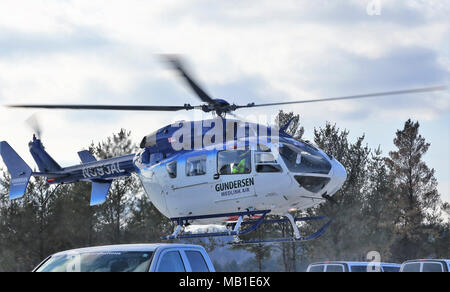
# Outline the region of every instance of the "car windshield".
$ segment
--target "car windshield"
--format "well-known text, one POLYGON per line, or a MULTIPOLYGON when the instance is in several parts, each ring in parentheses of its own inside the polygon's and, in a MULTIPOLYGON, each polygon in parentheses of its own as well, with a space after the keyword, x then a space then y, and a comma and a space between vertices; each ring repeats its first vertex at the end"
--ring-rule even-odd
POLYGON ((113 252, 97 252, 75 253, 69 253, 61 255, 56 255, 51 257, 42 265, 37 270, 37 272, 145 272, 149 270, 152 257, 152 252, 125 252, 115 251, 113 252))
POLYGON ((289 170, 293 172, 300 173, 305 173, 328 174, 331 169, 331 164, 327 160, 318 150, 311 146, 307 144, 291 139, 290 140, 282 139, 279 148, 279 153, 289 170))

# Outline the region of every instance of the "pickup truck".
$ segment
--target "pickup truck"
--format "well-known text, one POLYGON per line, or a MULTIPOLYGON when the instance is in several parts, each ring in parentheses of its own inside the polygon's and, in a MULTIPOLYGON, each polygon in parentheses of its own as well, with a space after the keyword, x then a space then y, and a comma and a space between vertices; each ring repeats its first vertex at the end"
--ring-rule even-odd
POLYGON ((126 245, 114 245, 84 248, 65 251, 54 254, 48 257, 33 270, 33 272, 215 272, 214 266, 204 248, 198 245, 178 244, 128 244, 126 245))

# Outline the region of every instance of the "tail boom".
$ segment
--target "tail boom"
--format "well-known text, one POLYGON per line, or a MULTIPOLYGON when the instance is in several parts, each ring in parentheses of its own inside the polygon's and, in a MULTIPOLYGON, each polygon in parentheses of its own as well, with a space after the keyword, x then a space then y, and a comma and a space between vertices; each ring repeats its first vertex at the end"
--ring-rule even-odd
POLYGON ((113 179, 129 176, 138 170, 133 161, 135 154, 131 154, 98 161, 86 150, 78 152, 79 156, 83 163, 65 168, 61 168, 44 149, 39 139, 33 136, 33 140, 30 144, 30 151, 32 155, 39 167, 40 172, 33 172, 31 169, 6 141, 0 142, 0 154, 11 176, 10 191, 9 199, 14 199, 22 197, 25 193, 29 180, 31 176, 37 176, 46 177, 47 183, 52 184, 71 183, 81 181, 87 181, 92 182, 91 205, 99 204, 105 201, 113 179))
POLYGON ((95 180, 105 181, 132 175, 130 174, 137 171, 137 170, 133 161, 135 154, 130 154, 123 156, 102 160, 90 162, 64 168, 60 171, 49 173, 46 180, 50 183, 68 183, 80 181, 97 181, 95 180))

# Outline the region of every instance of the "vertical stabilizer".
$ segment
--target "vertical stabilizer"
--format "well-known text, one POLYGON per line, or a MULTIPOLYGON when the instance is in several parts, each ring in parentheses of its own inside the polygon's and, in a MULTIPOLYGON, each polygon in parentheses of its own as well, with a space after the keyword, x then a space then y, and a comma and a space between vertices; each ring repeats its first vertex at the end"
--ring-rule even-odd
POLYGON ((40 139, 37 139, 35 135, 33 135, 33 139, 34 140, 29 143, 29 148, 30 152, 39 168, 40 172, 54 172, 59 171, 62 169, 61 168, 57 162, 46 152, 42 144, 40 139))

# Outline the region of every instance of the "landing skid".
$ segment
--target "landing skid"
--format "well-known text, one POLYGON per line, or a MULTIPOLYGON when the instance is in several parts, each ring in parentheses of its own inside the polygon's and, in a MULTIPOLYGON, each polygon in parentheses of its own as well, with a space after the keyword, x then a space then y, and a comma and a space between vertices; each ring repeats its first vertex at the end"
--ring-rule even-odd
MULTIPOLYGON (((292 225, 291 219, 287 218, 285 219, 271 220, 267 220, 262 223, 267 224, 282 222, 290 222, 293 227, 294 231, 294 237, 279 238, 275 238, 256 240, 240 240, 229 243, 229 244, 234 245, 252 244, 271 243, 296 242, 310 241, 319 237, 323 234, 332 222, 334 220, 330 219, 315 232, 307 236, 299 236, 298 227, 295 223, 292 225)), ((293 218, 295 222, 301 221, 305 221, 322 220, 328 218, 325 216, 317 216, 315 217, 307 217, 293 218)))
POLYGON ((271 212, 271 210, 261 210, 259 211, 250 211, 234 213, 229 213, 209 215, 174 218, 171 220, 177 223, 174 233, 170 235, 160 238, 163 240, 183 239, 202 238, 212 237, 233 236, 235 240, 229 244, 251 244, 262 243, 285 242, 296 242, 312 240, 319 237, 324 233, 333 220, 331 219, 315 232, 313 234, 306 236, 301 236, 296 222, 304 221, 322 220, 328 218, 324 216, 306 217, 294 218, 291 214, 287 213, 285 215, 286 218, 280 219, 274 219, 264 220, 267 214, 271 212), (183 229, 190 221, 197 220, 215 218, 221 218, 224 217, 237 217, 238 219, 233 228, 224 232, 216 232, 193 234, 182 234, 183 229), (267 224, 282 223, 285 222, 289 222, 293 228, 294 236, 287 238, 277 238, 257 240, 243 241, 239 239, 240 235, 248 234, 254 231, 262 224, 267 224), (246 216, 261 216, 257 219, 243 222, 246 216), (241 229, 241 226, 250 225, 245 229, 241 229))

